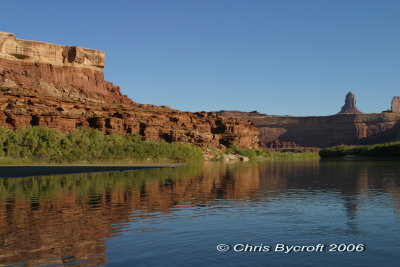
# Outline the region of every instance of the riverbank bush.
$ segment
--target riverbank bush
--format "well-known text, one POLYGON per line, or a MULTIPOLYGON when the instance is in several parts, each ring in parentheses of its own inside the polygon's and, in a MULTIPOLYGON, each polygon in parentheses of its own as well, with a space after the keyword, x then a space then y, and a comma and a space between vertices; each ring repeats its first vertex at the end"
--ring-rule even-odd
POLYGON ((232 153, 247 157, 252 160, 257 159, 319 159, 319 154, 314 152, 274 152, 264 151, 260 149, 256 150, 252 149, 245 149, 234 146, 232 146, 228 149, 227 149, 226 153, 232 153))
POLYGON ((343 145, 325 148, 320 151, 319 153, 322 158, 331 157, 342 157, 348 155, 354 155, 370 157, 400 157, 400 142, 392 142, 390 143, 379 144, 373 145, 366 145, 362 146, 362 145, 357 146, 343 145))
POLYGON ((95 129, 82 127, 65 134, 55 129, 34 126, 30 128, 23 128, 16 131, 13 131, 5 127, 0 127, 0 157, 6 161, 39 161, 60 163, 67 162, 98 162, 131 161, 167 161, 181 162, 202 159, 201 149, 197 147, 185 144, 161 142, 155 142, 143 139, 137 135, 128 135, 122 136, 114 134, 110 135, 105 135, 101 132, 95 129))
POLYGON ((268 158, 273 159, 286 159, 290 160, 290 159, 309 160, 307 159, 314 160, 318 160, 320 157, 318 153, 316 152, 269 152, 268 158))

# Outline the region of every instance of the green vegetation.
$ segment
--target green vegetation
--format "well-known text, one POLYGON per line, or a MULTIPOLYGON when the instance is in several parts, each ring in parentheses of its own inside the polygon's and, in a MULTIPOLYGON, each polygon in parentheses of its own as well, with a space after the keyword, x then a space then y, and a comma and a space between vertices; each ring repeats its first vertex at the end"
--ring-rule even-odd
POLYGON ((6 163, 21 163, 42 162, 51 163, 94 162, 136 161, 168 161, 181 162, 202 159, 201 149, 193 146, 177 143, 155 142, 144 140, 138 135, 130 135, 122 136, 114 134, 110 135, 105 135, 101 132, 97 130, 89 128, 79 128, 69 133, 65 134, 57 130, 44 127, 38 127, 24 128, 14 131, 4 127, 0 127, 0 162, 6 163))
POLYGON ((289 159, 287 160, 293 159, 306 160, 304 159, 316 160, 320 159, 320 157, 318 153, 314 152, 269 152, 269 154, 268 158, 273 159, 282 159, 280 160, 289 159))
POLYGON ((249 149, 245 149, 234 146, 232 146, 228 149, 227 149, 226 153, 232 153, 247 157, 252 160, 259 159, 319 159, 319 157, 318 153, 310 152, 303 152, 299 153, 291 152, 270 152, 264 151, 260 149, 259 150, 249 149))
POLYGON ((326 148, 321 150, 319 154, 322 158, 331 157, 342 157, 348 155, 354 155, 370 157, 400 157, 400 142, 392 142, 390 143, 372 145, 358 146, 343 145, 326 148))
MULTIPOLYGON (((114 134, 110 135, 105 135, 101 132, 95 129, 89 128, 79 128, 68 133, 63 133, 58 130, 44 127, 36 127, 24 128, 14 131, 5 127, 0 127, 0 164, 9 164, 64 163, 110 163, 117 162, 121 163, 134 162, 158 162, 162 161, 177 162, 185 162, 199 160, 203 158, 201 148, 191 145, 178 143, 156 142, 144 140, 138 135, 127 135, 123 136, 114 134)), ((216 149, 210 149, 211 153, 217 158, 223 158, 223 154, 235 154, 247 157, 252 160, 259 159, 313 159, 318 158, 318 154, 309 152, 301 153, 283 152, 285 153, 271 152, 267 152, 262 150, 246 149, 233 146, 224 151, 216 149)))
POLYGON ((229 146, 231 147, 227 149, 225 153, 228 154, 232 154, 230 153, 236 154, 242 156, 248 157, 250 159, 255 159, 265 157, 269 154, 268 153, 264 151, 259 149, 260 150, 250 149, 246 149, 234 146, 229 146))

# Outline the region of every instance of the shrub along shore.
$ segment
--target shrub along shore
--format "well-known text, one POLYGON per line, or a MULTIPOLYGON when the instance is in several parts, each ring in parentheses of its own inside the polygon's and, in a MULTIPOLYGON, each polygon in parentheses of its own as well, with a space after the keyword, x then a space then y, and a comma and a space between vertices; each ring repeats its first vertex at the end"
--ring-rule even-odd
POLYGON ((202 159, 201 149, 197 147, 185 144, 177 143, 155 142, 144 140, 138 135, 127 135, 123 136, 114 134, 110 135, 105 135, 101 132, 95 129, 89 128, 79 128, 68 133, 63 133, 58 130, 44 127, 36 127, 24 128, 14 131, 4 127, 0 128, 0 158, 3 158, 3 162, 38 162, 61 163, 84 162, 95 163, 93 162, 156 161, 166 161, 181 162, 202 159))
POLYGON ((319 159, 319 157, 318 153, 310 152, 274 152, 264 151, 260 149, 259 150, 249 149, 245 149, 234 146, 232 146, 225 151, 225 153, 231 153, 236 154, 247 157, 252 160, 259 159, 268 159, 272 160, 283 159, 281 160, 288 159, 302 159, 300 160, 309 159, 313 159, 311 160, 319 159))
POLYGON ((361 156, 368 157, 400 157, 400 142, 392 142, 390 143, 379 144, 373 145, 361 145, 357 146, 343 145, 331 147, 320 150, 319 154, 321 158, 336 157, 341 157, 351 155, 361 156))
MULTIPOLYGON (((46 163, 121 163, 148 162, 185 162, 203 160, 203 153, 206 150, 196 146, 178 143, 156 142, 148 140, 143 140, 140 135, 127 135, 123 136, 115 134, 110 135, 106 135, 96 129, 88 128, 79 128, 68 133, 63 133, 56 129, 34 126, 36 127, 22 128, 16 131, 10 129, 5 127, 0 127, 0 164, 6 164, 10 165, 17 164, 46 163)), ((220 159, 222 154, 234 154, 246 157, 252 160, 261 159, 314 159, 319 158, 318 154, 309 152, 301 153, 293 153, 287 152, 283 153, 273 152, 268 152, 261 150, 244 149, 233 146, 225 150, 207 149, 215 155, 214 159, 220 159)))

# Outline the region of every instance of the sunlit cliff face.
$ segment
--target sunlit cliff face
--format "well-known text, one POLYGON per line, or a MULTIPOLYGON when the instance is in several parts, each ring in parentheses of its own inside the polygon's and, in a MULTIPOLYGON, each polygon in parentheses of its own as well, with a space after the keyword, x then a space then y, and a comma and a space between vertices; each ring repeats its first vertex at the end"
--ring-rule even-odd
POLYGON ((16 129, 34 126, 55 128, 65 132, 73 130, 79 127, 89 127, 97 129, 107 134, 136 134, 155 141, 161 141, 187 143, 204 147, 223 148, 232 145, 248 148, 258 148, 258 129, 247 120, 225 118, 215 113, 209 112, 192 113, 174 110, 166 106, 160 106, 136 103, 121 93, 121 88, 105 80, 103 71, 105 54, 101 51, 71 46, 65 46, 41 42, 17 39, 13 34, 0 32, 0 126, 16 129))
POLYGON ((0 56, 7 58, 11 60, 16 60, 24 62, 36 62, 45 63, 62 66, 70 66, 95 69, 100 71, 105 65, 105 55, 102 51, 78 47, 76 46, 65 46, 42 42, 18 39, 14 34, 4 32, 0 32, 0 56))

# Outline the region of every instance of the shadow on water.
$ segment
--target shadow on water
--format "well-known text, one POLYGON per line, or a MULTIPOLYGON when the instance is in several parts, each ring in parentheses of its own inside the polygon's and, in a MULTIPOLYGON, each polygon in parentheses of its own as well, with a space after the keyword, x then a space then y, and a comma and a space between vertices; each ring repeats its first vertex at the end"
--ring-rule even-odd
POLYGON ((310 195, 317 196, 324 202, 333 197, 335 202, 342 204, 349 229, 353 232, 358 232, 358 211, 363 195, 376 196, 386 194, 395 200, 394 212, 399 213, 400 207, 400 167, 394 162, 341 162, 295 161, 293 162, 257 162, 230 164, 210 163, 182 166, 172 169, 143 170, 113 173, 98 173, 65 175, 28 178, 10 178, 0 179, 0 264, 73 264, 95 265, 108 263, 105 239, 117 236, 124 232, 127 225, 149 218, 158 218, 191 207, 216 207, 235 205, 251 206, 255 203, 266 205, 275 201, 307 200, 310 195))

